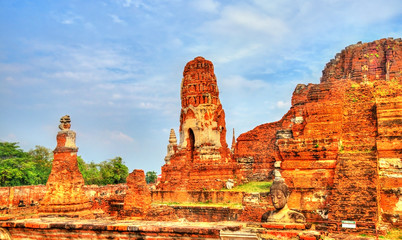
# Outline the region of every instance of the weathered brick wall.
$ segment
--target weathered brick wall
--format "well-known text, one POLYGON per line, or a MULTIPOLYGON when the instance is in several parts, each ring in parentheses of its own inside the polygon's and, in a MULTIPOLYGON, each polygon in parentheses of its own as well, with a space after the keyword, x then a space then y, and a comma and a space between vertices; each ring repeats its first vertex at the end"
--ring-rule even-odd
POLYGON ((29 205, 32 203, 37 205, 44 195, 45 187, 44 185, 37 185, 35 186, 28 186, 6 187, 0 187, 0 196, 1 194, 0 203, 0 208, 17 207, 21 200, 24 205, 29 205))
POLYGON ((362 227, 374 229, 376 223, 381 220, 395 224, 400 224, 400 205, 402 201, 395 199, 400 197, 399 189, 402 183, 397 181, 402 178, 401 165, 402 134, 401 129, 402 117, 400 113, 402 72, 402 40, 383 39, 369 43, 352 45, 344 50, 333 60, 329 63, 323 73, 323 82, 330 82, 343 81, 346 87, 344 92, 341 142, 335 177, 333 194, 331 204, 330 220, 356 220, 367 225, 362 227))
POLYGON ((237 203, 241 204, 243 200, 244 194, 243 192, 221 191, 151 191, 152 202, 162 203, 177 202, 181 203, 185 202, 196 203, 200 202, 219 203, 237 203))
POLYGON ((238 137, 234 157, 242 167, 241 172, 244 177, 252 179, 266 179, 274 168, 278 167, 292 191, 288 207, 301 210, 312 218, 320 217, 331 221, 352 220, 367 222, 366 226, 373 225, 379 220, 400 224, 402 200, 401 194, 402 164, 401 156, 402 124, 401 106, 402 98, 402 39, 382 39, 369 43, 360 43, 347 47, 325 66, 320 84, 298 85, 293 93, 291 109, 280 121, 261 125, 238 137), (263 171, 258 170, 262 166, 263 171))
POLYGON ((246 133, 240 135, 237 139, 235 147, 234 159, 236 160, 240 167, 240 174, 245 178, 252 181, 266 181, 270 179, 270 173, 274 167, 274 163, 277 157, 276 153, 278 152, 276 142, 276 132, 282 127, 281 122, 275 122, 261 125, 246 133))
POLYGON ((238 221, 243 209, 236 209, 225 207, 208 207, 204 206, 200 207, 194 206, 173 206, 176 215, 179 219, 184 220, 191 222, 210 222, 233 221, 238 221))
POLYGON ((145 177, 144 171, 136 169, 128 175, 127 180, 127 187, 128 185, 127 193, 124 199, 124 206, 125 214, 132 216, 144 216, 151 206, 151 194, 146 182, 145 177))
MULTIPOLYGON (((0 208, 5 213, 12 213, 16 214, 22 211, 28 212, 36 212, 40 201, 43 199, 47 187, 43 185, 37 185, 35 186, 2 187, 1 186, 0 191, 1 196, 0 201, 0 208), (19 206, 21 200, 25 206, 19 206), (33 201, 33 206, 30 205, 33 201), (21 208, 21 211, 17 210, 21 208)), ((90 185, 85 185, 83 188, 85 193, 90 200, 92 209, 101 209, 107 212, 111 212, 111 202, 118 200, 122 203, 127 190, 127 184, 118 184, 116 185, 108 185, 104 186, 90 185)))
POLYGON ((333 221, 352 220, 368 223, 368 228, 375 229, 375 224, 378 220, 378 196, 377 192, 378 184, 377 158, 376 143, 377 124, 375 108, 375 100, 368 87, 362 85, 357 85, 354 89, 351 83, 345 82, 345 86, 350 86, 345 90, 342 123, 342 133, 340 139, 340 149, 336 168, 330 208, 329 219, 333 221))
POLYGON ((380 204, 381 216, 382 220, 400 226, 402 225, 402 139, 402 98, 400 94, 402 91, 402 86, 400 82, 383 82, 377 85, 375 93, 376 95, 376 102, 378 129, 378 135, 376 139, 376 144, 378 152, 379 170, 380 204))

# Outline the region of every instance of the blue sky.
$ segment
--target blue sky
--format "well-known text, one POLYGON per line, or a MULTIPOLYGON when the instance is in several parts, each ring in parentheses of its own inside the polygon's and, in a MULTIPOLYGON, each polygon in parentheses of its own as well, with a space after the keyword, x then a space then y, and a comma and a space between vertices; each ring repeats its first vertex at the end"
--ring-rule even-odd
MULTIPOLYGON (((178 135, 180 107, 180 85, 185 63, 201 55, 214 63, 221 99, 226 115, 227 129, 235 128, 236 136, 261 124, 278 120, 289 110, 292 91, 298 83, 318 83, 325 64, 346 46, 362 41, 366 42, 389 37, 402 38, 402 1, 339 0, 319 1, 258 0, 240 1, 191 0, 149 1, 122 0, 56 1, 32 1, 2 0, 0 6, 0 141, 18 142, 25 151, 41 145, 54 150, 60 117, 67 114, 72 118, 72 130, 77 131, 77 145, 84 160, 98 162, 121 156, 130 170, 137 169, 160 171, 166 151, 170 129, 174 128, 178 135)), ((231 145, 231 131, 228 131, 228 144, 231 145)))

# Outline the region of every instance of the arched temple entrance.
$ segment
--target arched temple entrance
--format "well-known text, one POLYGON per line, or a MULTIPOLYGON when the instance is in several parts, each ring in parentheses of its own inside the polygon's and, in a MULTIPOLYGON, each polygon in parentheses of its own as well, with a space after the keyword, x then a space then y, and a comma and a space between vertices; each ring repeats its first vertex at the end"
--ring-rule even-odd
POLYGON ((195 136, 193 130, 191 128, 188 130, 189 142, 189 147, 191 159, 192 162, 194 159, 194 150, 195 140, 195 136))

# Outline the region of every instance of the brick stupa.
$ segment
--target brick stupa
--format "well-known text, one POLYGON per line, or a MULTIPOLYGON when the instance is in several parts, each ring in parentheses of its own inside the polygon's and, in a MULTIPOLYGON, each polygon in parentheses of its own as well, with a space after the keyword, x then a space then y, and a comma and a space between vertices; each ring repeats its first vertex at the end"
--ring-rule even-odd
POLYGON ((75 146, 76 133, 70 129, 71 123, 70 117, 67 115, 61 118, 59 128, 62 130, 58 132, 57 139, 57 145, 54 151, 54 158, 51 172, 46 185, 46 193, 42 201, 41 200, 39 211, 45 213, 62 213, 77 212, 88 209, 91 207, 89 200, 84 191, 84 180, 82 175, 78 168, 77 157, 78 148, 75 146))
POLYGON ((168 149, 168 154, 165 159, 166 163, 162 168, 162 178, 158 188, 162 190, 190 190, 213 189, 220 189, 225 186, 226 180, 235 178, 235 174, 237 170, 237 165, 234 160, 230 157, 230 151, 226 142, 226 135, 225 114, 219 99, 219 92, 212 62, 204 59, 203 57, 197 57, 186 64, 181 85, 181 100, 180 129, 180 141, 176 149, 174 132, 171 132, 168 149))

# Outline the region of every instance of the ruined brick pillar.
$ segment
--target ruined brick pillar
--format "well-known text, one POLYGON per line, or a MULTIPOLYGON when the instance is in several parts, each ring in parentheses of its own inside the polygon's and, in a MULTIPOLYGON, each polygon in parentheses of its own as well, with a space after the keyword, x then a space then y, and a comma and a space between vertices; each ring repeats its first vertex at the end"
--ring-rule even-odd
POLYGON ((74 131, 70 130, 71 122, 70 117, 67 115, 61 118, 59 128, 62 130, 58 132, 57 139, 57 145, 54 151, 54 158, 51 172, 46 185, 46 193, 40 204, 39 211, 47 213, 61 213, 82 211, 90 208, 91 206, 90 202, 83 189, 84 184, 84 180, 82 175, 78 168, 77 157, 77 153, 78 149, 75 144, 76 134, 74 131))
POLYGON ((143 216, 148 211, 151 206, 152 201, 151 198, 151 194, 146 182, 145 177, 144 171, 136 169, 128 175, 127 180, 127 185, 128 187, 127 194, 124 200, 124 208, 126 215, 133 216, 143 216))
POLYGON ((212 189, 219 189, 223 187, 228 179, 233 179, 237 168, 237 164, 230 156, 230 151, 226 142, 226 135, 225 114, 219 99, 219 92, 212 62, 204 59, 203 57, 197 57, 185 65, 181 87, 181 100, 180 129, 180 139, 177 147, 177 151, 169 156, 170 162, 167 162, 162 168, 162 179, 158 189, 169 190, 189 190, 212 189))

